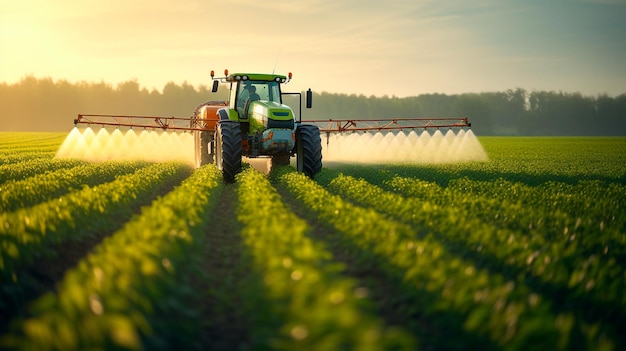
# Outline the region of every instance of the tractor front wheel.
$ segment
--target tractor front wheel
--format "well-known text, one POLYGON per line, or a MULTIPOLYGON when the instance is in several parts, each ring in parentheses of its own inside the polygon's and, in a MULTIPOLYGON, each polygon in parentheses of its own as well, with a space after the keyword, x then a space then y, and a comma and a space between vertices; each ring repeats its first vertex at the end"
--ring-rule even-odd
POLYGON ((300 125, 296 132, 296 138, 297 170, 304 173, 311 178, 322 169, 322 150, 320 133, 318 127, 314 125, 300 125))
POLYGON ((223 178, 226 183, 234 183, 236 174, 240 173, 242 169, 242 141, 240 125, 236 122, 228 120, 223 120, 218 123, 216 137, 217 135, 217 140, 215 144, 216 148, 215 157, 216 155, 216 163, 218 167, 223 173, 223 178))

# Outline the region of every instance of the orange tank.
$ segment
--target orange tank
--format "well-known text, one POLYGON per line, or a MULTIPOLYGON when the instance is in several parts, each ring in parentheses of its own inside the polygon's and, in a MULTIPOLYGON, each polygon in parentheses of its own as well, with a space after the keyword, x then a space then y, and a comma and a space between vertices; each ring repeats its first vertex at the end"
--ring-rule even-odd
POLYGON ((204 104, 199 108, 197 115, 198 119, 205 122, 204 129, 209 130, 215 130, 219 119, 218 114, 218 110, 228 106, 228 101, 212 101, 204 104))

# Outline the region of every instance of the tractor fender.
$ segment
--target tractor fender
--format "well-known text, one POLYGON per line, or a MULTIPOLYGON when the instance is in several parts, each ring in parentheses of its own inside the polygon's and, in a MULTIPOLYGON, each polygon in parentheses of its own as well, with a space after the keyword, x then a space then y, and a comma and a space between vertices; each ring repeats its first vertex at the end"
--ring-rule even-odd
POLYGON ((220 121, 228 120, 237 121, 238 121, 238 116, 237 112, 231 109, 227 108, 222 108, 217 111, 217 113, 220 121))

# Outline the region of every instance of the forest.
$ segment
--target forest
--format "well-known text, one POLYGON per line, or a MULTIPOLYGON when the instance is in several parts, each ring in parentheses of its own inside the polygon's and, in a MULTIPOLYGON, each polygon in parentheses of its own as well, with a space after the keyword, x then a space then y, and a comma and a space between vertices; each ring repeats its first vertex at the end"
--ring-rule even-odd
MULTIPOLYGON (((594 96, 558 91, 530 91, 520 88, 499 92, 468 93, 452 95, 436 93, 409 97, 352 95, 323 92, 314 92, 312 110, 303 109, 303 119, 368 119, 421 117, 425 118, 444 117, 468 117, 476 135, 565 136, 626 136, 626 92, 617 96, 602 95, 594 96)), ((27 76, 14 84, 0 83, 0 104, 3 108, 0 131, 70 131, 77 114, 109 114, 190 117, 197 105, 210 100, 227 100, 229 87, 223 85, 217 93, 212 93, 206 85, 194 86, 185 82, 179 84, 168 82, 161 90, 144 88, 134 79, 115 85, 104 82, 72 82, 27 76)), ((297 100, 291 96, 284 100, 298 112, 299 108, 297 100)), ((289 84, 283 89, 288 92, 289 84)))

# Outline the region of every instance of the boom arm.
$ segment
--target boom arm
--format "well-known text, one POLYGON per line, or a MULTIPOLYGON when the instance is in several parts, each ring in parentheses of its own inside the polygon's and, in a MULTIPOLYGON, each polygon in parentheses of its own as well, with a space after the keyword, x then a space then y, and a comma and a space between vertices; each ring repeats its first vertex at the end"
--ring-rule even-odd
POLYGON ((80 114, 74 121, 74 125, 82 124, 90 126, 93 125, 99 125, 105 127, 122 127, 152 129, 158 129, 178 131, 200 131, 209 130, 204 120, 193 118, 163 117, 161 116, 133 116, 111 115, 92 115, 80 114))
MULTIPOLYGON (((331 119, 325 120, 303 120, 302 123, 313 124, 319 127, 320 132, 327 133, 338 133, 368 131, 379 131, 425 129, 456 128, 472 128, 468 118, 397 118, 395 119, 345 119, 335 120, 331 119)), ((79 114, 78 118, 74 120, 74 124, 99 125, 106 127, 131 127, 183 131, 200 131, 211 130, 203 119, 153 116, 94 115, 79 114)))
POLYGON ((398 118, 394 119, 358 119, 336 120, 331 119, 327 120, 306 120, 301 122, 308 123, 317 125, 321 132, 330 133, 355 132, 360 131, 381 131, 394 130, 427 129, 452 128, 471 128, 471 124, 467 118, 398 118))

